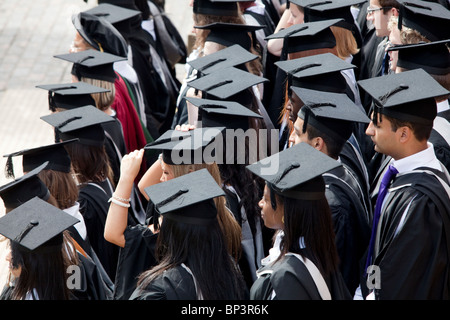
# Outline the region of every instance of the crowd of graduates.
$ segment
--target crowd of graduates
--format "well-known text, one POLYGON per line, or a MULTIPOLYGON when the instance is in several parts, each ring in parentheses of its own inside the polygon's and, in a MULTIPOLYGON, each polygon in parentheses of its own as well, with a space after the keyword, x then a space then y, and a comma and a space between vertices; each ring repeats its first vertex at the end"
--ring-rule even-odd
POLYGON ((71 83, 36 84, 36 88, 48 91, 49 112, 39 119, 54 128, 54 143, 9 153, 5 172, 12 181, 0 187, 6 214, 0 220, 0 233, 8 243, 9 276, 0 293, 2 300, 397 300, 450 299, 450 75, 450 2, 446 0, 234 0, 191 0, 194 42, 188 46, 166 14, 164 0, 99 0, 94 7, 71 16, 76 33, 69 52, 53 56, 71 65, 71 83), (13 164, 15 157, 22 157, 22 177, 16 177, 13 164), (176 74, 179 63, 185 66, 183 78, 176 74))

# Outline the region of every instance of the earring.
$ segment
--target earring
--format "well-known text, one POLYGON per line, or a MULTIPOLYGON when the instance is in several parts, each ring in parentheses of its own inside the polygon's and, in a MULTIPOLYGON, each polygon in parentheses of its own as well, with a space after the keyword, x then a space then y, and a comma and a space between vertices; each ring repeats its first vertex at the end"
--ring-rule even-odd
POLYGON ((281 220, 284 225, 284 217, 283 215, 281 220))

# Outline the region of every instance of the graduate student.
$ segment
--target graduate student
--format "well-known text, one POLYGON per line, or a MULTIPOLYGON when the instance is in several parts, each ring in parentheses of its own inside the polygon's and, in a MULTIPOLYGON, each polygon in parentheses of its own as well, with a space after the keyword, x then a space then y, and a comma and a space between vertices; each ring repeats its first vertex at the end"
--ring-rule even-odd
MULTIPOLYGON (((78 139, 72 139, 67 141, 20 151, 7 155, 8 159, 16 157, 22 156, 22 168, 25 173, 29 172, 47 162, 45 168, 40 171, 37 176, 47 187, 50 193, 56 200, 57 207, 80 221, 67 229, 68 233, 77 252, 80 262, 80 266, 86 280, 81 283, 80 288, 74 291, 74 295, 79 299, 98 300, 106 300, 112 298, 113 284, 91 246, 87 234, 87 229, 83 217, 79 211, 80 205, 78 202, 78 188, 72 174, 71 161, 68 153, 65 148, 66 144, 74 143, 78 139)), ((7 170, 14 171, 12 167, 7 170)))
MULTIPOLYGON (((323 178, 326 184, 326 197, 330 207, 332 216, 337 248, 340 260, 339 267, 350 292, 354 293, 359 284, 359 280, 362 273, 360 262, 366 250, 370 236, 370 224, 372 217, 368 191, 362 189, 356 177, 348 166, 344 164, 340 167, 323 174, 323 178)), ((290 87, 301 100, 305 102, 298 113, 298 117, 294 124, 294 131, 290 138, 293 144, 304 142, 341 163, 340 156, 342 149, 352 132, 352 123, 357 122, 368 123, 370 121, 366 114, 357 107, 345 94, 331 93, 294 87, 290 87)))
POLYGON ((245 167, 256 160, 256 153, 259 152, 258 148, 265 149, 265 145, 258 145, 253 141, 246 139, 246 132, 250 138, 254 132, 249 129, 251 120, 263 117, 236 102, 208 99, 186 98, 188 102, 198 108, 198 119, 203 128, 226 127, 222 134, 223 144, 217 152, 222 152, 223 157, 218 157, 217 161, 224 190, 226 194, 227 204, 242 229, 241 241, 242 245, 242 254, 239 260, 239 266, 249 289, 256 279, 256 271, 261 265, 261 261, 264 257, 268 235, 272 234, 263 229, 260 210, 257 206, 257 202, 262 192, 263 187, 245 167))
POLYGON ((448 261, 450 244, 448 233, 450 200, 448 190, 449 177, 448 173, 436 157, 432 146, 428 141, 437 112, 435 97, 450 93, 423 70, 418 69, 382 77, 359 81, 359 85, 373 97, 374 107, 367 133, 374 142, 376 151, 392 157, 389 166, 374 194, 377 194, 371 237, 365 269, 369 276, 369 281, 361 281, 362 298, 373 298, 383 300, 408 299, 448 299, 450 292, 448 261))
POLYGON ((41 119, 53 126, 59 133, 60 141, 65 141, 77 138, 79 141, 66 145, 66 149, 70 155, 73 170, 76 176, 79 190, 78 201, 80 205, 80 212, 85 220, 88 236, 91 244, 111 280, 114 281, 117 264, 119 247, 107 242, 103 237, 104 227, 110 199, 114 191, 112 172, 105 149, 105 134, 102 124, 113 121, 112 117, 92 106, 86 106, 41 117, 41 119))
POLYGON ((148 187, 146 191, 156 209, 162 216, 161 228, 158 234, 157 251, 158 264, 142 274, 139 278, 137 287, 131 296, 130 300, 240 300, 248 298, 248 292, 242 277, 233 258, 229 255, 224 238, 224 234, 218 223, 217 212, 213 198, 225 195, 222 189, 211 176, 205 168, 165 182, 148 187))
POLYGON ((0 233, 10 240, 11 249, 10 266, 15 277, 14 286, 2 292, 1 300, 73 300, 72 292, 67 285, 70 274, 67 272, 68 268, 78 264, 77 257, 73 248, 69 246, 70 241, 66 235, 65 230, 80 221, 38 197, 34 198, 20 205, 0 219, 0 233))
POLYGON ((250 298, 256 300, 307 300, 352 299, 339 271, 338 258, 335 242, 330 209, 325 194, 325 183, 322 177, 323 173, 339 166, 338 162, 332 159, 305 143, 301 143, 247 167, 252 172, 266 181, 264 195, 260 203, 265 224, 279 229, 283 232, 280 243, 278 256, 273 256, 268 264, 258 270, 258 278, 253 285, 250 292, 250 298), (270 217, 277 217, 278 223, 269 224, 270 217))
MULTIPOLYGON (((155 251, 156 235, 159 229, 159 215, 151 202, 147 208, 147 218, 145 224, 127 227, 126 216, 122 215, 126 209, 131 179, 135 178, 136 170, 143 158, 143 150, 137 150, 124 157, 121 168, 121 177, 108 212, 104 235, 106 240, 121 247, 116 283, 115 299, 128 299, 131 293, 135 289, 137 276, 142 272, 148 269, 156 264, 155 251)), ((160 159, 151 166, 139 183, 140 188, 145 194, 145 188, 155 184, 162 183, 191 172, 206 168, 216 180, 217 184, 221 185, 221 177, 214 158, 208 160, 203 158, 203 151, 213 145, 215 137, 221 134, 221 129, 215 128, 205 134, 203 129, 199 128, 191 131, 185 132, 177 130, 170 130, 145 148, 162 151, 160 159)), ((236 261, 240 258, 241 250, 240 238, 241 234, 240 227, 227 207, 224 197, 214 199, 218 213, 217 217, 220 226, 227 235, 226 246, 230 254, 236 261)))

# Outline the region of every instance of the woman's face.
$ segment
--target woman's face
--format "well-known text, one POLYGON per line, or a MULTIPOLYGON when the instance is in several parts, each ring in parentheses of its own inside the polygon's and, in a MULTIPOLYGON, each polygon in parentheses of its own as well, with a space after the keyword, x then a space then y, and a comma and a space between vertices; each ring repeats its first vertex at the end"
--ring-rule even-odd
POLYGON ((5 260, 9 263, 11 275, 16 278, 20 276, 21 271, 21 267, 13 268, 11 260, 11 252, 10 252, 6 255, 5 260))
POLYGON ((74 39, 69 50, 69 53, 72 53, 84 51, 92 48, 82 37, 77 31, 74 38, 74 39))
POLYGON ((160 180, 162 182, 164 182, 170 180, 174 178, 174 174, 172 168, 161 160, 161 167, 163 172, 161 177, 160 180))
POLYGON ((288 20, 288 24, 291 25, 301 24, 304 23, 304 13, 302 9, 298 6, 296 4, 290 3, 290 7, 289 9, 290 13, 290 17, 288 20))
POLYGON ((271 229, 283 229, 283 222, 284 210, 283 206, 277 203, 277 208, 278 209, 274 210, 271 204, 270 191, 266 184, 264 189, 264 193, 262 198, 258 204, 261 209, 261 216, 264 222, 265 226, 271 229))
MULTIPOLYGON (((400 45, 402 44, 401 40, 400 31, 397 27, 395 27, 390 31, 389 38, 389 44, 386 48, 386 51, 389 47, 393 46, 400 45)), ((389 51, 389 56, 390 60, 389 65, 390 65, 390 69, 395 72, 397 67, 398 56, 398 52, 399 51, 395 50, 393 51, 389 51)))

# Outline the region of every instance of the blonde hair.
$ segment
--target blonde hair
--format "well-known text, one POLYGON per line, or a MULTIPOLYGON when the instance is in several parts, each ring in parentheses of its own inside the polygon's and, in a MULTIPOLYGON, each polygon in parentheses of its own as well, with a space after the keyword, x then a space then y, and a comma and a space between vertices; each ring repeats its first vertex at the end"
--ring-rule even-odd
MULTIPOLYGON (((400 35, 401 43, 404 44, 415 44, 421 42, 432 42, 429 40, 418 31, 407 27, 402 25, 402 29, 400 31, 400 35)), ((389 21, 388 24, 388 30, 392 32, 393 28, 398 28, 398 17, 396 16, 391 16, 389 21)))
MULTIPOLYGON (((227 249, 231 256, 237 261, 241 255, 241 243, 242 233, 240 225, 234 217, 231 211, 227 208, 225 197, 217 197, 214 199, 217 210, 218 221, 227 243, 227 249)), ((219 169, 216 163, 210 164, 200 164, 178 165, 172 165, 166 164, 173 171, 174 178, 182 176, 191 172, 206 168, 213 178, 215 179, 219 186, 222 186, 222 181, 219 169)))
POLYGON ((105 89, 109 90, 109 92, 97 93, 90 94, 95 102, 96 106, 99 110, 104 111, 108 109, 113 103, 115 98, 115 84, 112 82, 97 79, 82 77, 80 80, 89 84, 105 89))
POLYGON ((345 59, 350 56, 357 54, 360 50, 355 39, 355 38, 350 30, 340 27, 335 26, 331 26, 330 28, 336 40, 336 44, 337 56, 342 59, 345 59))

